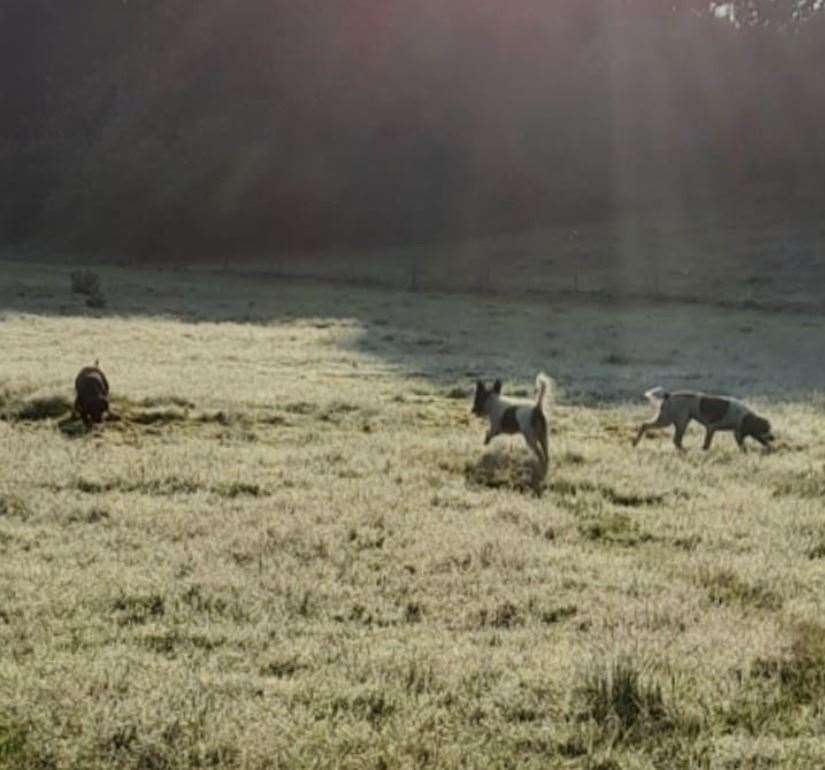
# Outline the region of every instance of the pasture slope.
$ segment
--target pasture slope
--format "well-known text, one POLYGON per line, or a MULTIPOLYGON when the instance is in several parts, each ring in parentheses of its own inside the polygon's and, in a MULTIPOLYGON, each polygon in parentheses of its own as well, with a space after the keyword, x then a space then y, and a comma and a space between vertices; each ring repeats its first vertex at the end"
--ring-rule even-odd
POLYGON ((7 263, 0 292, 2 359, 0 394, 0 768, 191 770, 198 768, 573 768, 598 770, 820 768, 825 756, 825 465, 821 318, 672 305, 614 307, 399 293, 302 282, 266 282, 199 273, 158 273, 99 268, 107 307, 91 309, 69 291, 68 269, 7 263), (711 453, 700 452, 701 431, 689 429, 683 456, 661 432, 631 451, 633 430, 651 411, 638 394, 655 384, 717 388, 743 394, 775 423, 779 451, 739 453, 729 435, 718 435, 711 453), (529 394, 539 367, 558 381, 551 408, 551 470, 543 485, 531 478, 529 453, 518 438, 481 446, 484 426, 469 414, 473 378, 502 376, 506 392, 529 394), (86 435, 66 414, 75 372, 97 357, 109 377, 119 420, 86 435))

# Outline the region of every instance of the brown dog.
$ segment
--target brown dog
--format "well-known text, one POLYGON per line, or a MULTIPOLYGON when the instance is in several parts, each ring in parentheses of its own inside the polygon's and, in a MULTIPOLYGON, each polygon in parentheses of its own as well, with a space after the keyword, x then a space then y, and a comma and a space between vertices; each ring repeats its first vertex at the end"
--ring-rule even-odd
POLYGON ((75 411, 81 418, 86 426, 90 427, 93 423, 102 423, 105 414, 109 412, 109 385, 106 377, 96 362, 94 366, 89 366, 82 368, 75 380, 76 398, 74 406, 75 411))

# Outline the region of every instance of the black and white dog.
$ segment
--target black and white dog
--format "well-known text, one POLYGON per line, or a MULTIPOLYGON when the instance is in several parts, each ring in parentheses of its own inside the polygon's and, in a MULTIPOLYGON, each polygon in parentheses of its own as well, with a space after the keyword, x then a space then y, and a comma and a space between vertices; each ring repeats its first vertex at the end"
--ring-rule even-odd
POLYGON ((477 381, 472 413, 478 417, 489 417, 490 425, 483 444, 487 445, 496 435, 521 433, 530 448, 534 452, 545 470, 549 462, 547 421, 543 412, 543 400, 551 380, 546 374, 541 373, 536 377, 537 398, 534 403, 505 397, 501 395, 502 383, 498 379, 489 390, 481 380, 477 381))
POLYGON ((739 448, 745 451, 744 439, 750 436, 769 449, 774 438, 769 421, 756 414, 742 402, 733 398, 709 395, 691 391, 666 392, 661 386, 648 391, 644 394, 652 404, 659 409, 655 419, 641 425, 633 442, 635 447, 648 429, 661 428, 675 424, 674 443, 678 449, 682 450, 682 439, 689 422, 694 419, 704 425, 706 432, 703 449, 709 449, 715 432, 732 430, 739 448))

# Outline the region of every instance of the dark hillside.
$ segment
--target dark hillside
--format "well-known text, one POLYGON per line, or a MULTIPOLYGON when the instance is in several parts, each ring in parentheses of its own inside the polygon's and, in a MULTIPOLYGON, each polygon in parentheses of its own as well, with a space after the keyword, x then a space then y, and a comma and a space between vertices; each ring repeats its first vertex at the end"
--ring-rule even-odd
POLYGON ((0 11, 0 97, 5 109, 0 131, 0 172, 8 183, 0 205, 0 232, 7 242, 34 240, 69 249, 147 257, 261 253, 297 248, 413 242, 612 217, 637 209, 677 210, 757 204, 781 215, 820 209, 825 176, 825 88, 820 74, 825 22, 813 3, 729 3, 709 11, 706 3, 611 0, 480 2, 329 0, 321 4, 255 0, 175 0, 136 2, 13 0, 0 11))

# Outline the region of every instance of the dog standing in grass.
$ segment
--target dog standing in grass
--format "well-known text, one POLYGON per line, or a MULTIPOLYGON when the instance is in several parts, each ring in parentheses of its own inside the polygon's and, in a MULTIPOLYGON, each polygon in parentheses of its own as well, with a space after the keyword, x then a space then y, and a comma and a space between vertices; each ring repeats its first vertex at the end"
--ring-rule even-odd
POLYGON ((472 413, 478 417, 489 417, 490 425, 485 437, 484 445, 488 444, 496 435, 521 433, 531 450, 536 454, 545 472, 549 463, 547 422, 543 410, 543 399, 552 380, 545 374, 540 372, 536 379, 537 397, 534 403, 501 396, 502 384, 498 379, 489 390, 481 380, 477 381, 472 413))
POLYGON ((106 377, 96 361, 94 366, 88 366, 81 369, 76 378, 75 383, 76 397, 74 405, 75 412, 80 416, 86 426, 90 428, 93 423, 101 423, 104 417, 109 411, 109 385, 106 377))
POLYGON ((755 414, 749 407, 739 400, 727 397, 713 396, 691 391, 667 392, 661 386, 647 391, 644 396, 659 410, 656 418, 641 425, 633 442, 635 447, 648 429, 661 428, 675 424, 674 445, 682 451, 682 439, 689 422, 694 419, 704 425, 706 432, 703 449, 709 450, 715 432, 732 430, 739 449, 745 451, 744 439, 751 436, 769 450, 774 439, 769 421, 755 414))

